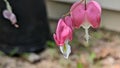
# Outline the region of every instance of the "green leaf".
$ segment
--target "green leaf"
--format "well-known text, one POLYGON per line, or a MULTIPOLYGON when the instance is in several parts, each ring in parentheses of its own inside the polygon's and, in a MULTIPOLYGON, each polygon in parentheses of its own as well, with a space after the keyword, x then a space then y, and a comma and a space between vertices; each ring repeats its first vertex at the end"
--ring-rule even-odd
POLYGON ((77 68, 83 68, 83 64, 79 63, 77 64, 77 68))
POLYGON ((90 55, 89 59, 91 60, 89 61, 93 61, 95 59, 96 55, 93 51, 90 55))
POLYGON ((98 32, 94 32, 93 34, 95 38, 100 39, 103 37, 102 33, 98 32))
POLYGON ((19 49, 17 47, 15 48, 11 51, 9 55, 12 56, 16 54, 19 49))
POLYGON ((4 55, 6 54, 2 51, 0 51, 0 56, 4 55))
POLYGON ((48 47, 53 48, 57 45, 52 41, 47 41, 47 43, 46 43, 48 47))
POLYGON ((30 55, 30 53, 24 53, 20 55, 24 58, 28 58, 30 55))

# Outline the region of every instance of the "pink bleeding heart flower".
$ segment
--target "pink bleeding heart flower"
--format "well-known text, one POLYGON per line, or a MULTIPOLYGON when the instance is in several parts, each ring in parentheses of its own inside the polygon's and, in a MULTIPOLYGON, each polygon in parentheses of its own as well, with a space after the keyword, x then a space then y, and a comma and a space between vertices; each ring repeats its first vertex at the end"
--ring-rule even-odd
POLYGON ((58 23, 57 27, 56 32, 53 36, 55 41, 58 46, 60 46, 60 49, 63 54, 65 58, 69 58, 68 57, 71 52, 71 48, 69 44, 67 43, 72 40, 72 30, 73 32, 72 27, 73 29, 72 25, 72 21, 70 16, 66 16, 68 17, 63 18, 58 21, 58 23))
POLYGON ((63 18, 58 21, 58 23, 57 27, 56 32, 54 35, 55 42, 56 42, 58 46, 63 46, 66 40, 67 40, 71 41, 72 39, 72 22, 70 17, 69 16, 65 17, 63 20, 63 18))
POLYGON ((84 21, 85 14, 84 5, 79 2, 75 2, 77 3, 74 3, 70 10, 70 14, 73 22, 73 26, 76 28, 79 28, 80 26, 84 21))
POLYGON ((93 28, 98 28, 100 26, 101 16, 101 7, 96 1, 92 0, 86 4, 84 4, 80 2, 78 2, 74 3, 70 10, 70 14, 73 22, 73 26, 76 28, 78 28, 82 26, 85 30, 86 35, 85 36, 88 44, 89 37, 88 30, 91 25, 93 28))
POLYGON ((17 22, 17 20, 15 14, 7 10, 4 10, 3 13, 4 18, 8 19, 9 21, 10 19, 11 24, 12 24, 16 27, 20 27, 16 24, 17 22))
POLYGON ((91 0, 90 2, 86 4, 86 7, 85 4, 78 2, 74 3, 70 10, 70 14, 72 18, 74 27, 79 28, 81 26, 83 25, 81 24, 84 24, 86 20, 89 22, 90 26, 92 26, 94 28, 98 28, 100 24, 101 18, 101 6, 95 1, 91 0))
POLYGON ((101 16, 101 8, 99 4, 95 1, 92 1, 87 4, 86 16, 88 20, 93 28, 98 28, 100 26, 101 16))

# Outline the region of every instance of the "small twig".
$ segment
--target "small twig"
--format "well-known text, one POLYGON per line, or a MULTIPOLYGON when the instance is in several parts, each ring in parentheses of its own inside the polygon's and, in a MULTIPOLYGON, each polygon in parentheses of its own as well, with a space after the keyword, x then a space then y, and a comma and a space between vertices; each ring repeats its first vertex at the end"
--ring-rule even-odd
POLYGON ((62 16, 63 17, 70 15, 70 12, 67 13, 62 16))

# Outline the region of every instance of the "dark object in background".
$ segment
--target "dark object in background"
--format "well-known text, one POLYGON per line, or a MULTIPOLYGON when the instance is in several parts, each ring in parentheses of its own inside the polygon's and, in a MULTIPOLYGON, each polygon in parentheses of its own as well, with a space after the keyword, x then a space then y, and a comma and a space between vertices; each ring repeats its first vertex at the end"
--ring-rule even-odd
POLYGON ((30 52, 41 50, 43 50, 45 48, 45 44, 49 37, 51 37, 48 35, 50 35, 48 22, 47 20, 44 0, 8 0, 11 6, 13 11, 15 14, 17 18, 17 24, 21 27, 17 28, 16 28, 12 25, 11 25, 10 21, 4 18, 2 14, 3 10, 7 9, 6 8, 6 6, 3 0, 0 0, 0 50, 4 51, 5 53, 9 53, 13 51, 16 51, 16 53, 30 52))

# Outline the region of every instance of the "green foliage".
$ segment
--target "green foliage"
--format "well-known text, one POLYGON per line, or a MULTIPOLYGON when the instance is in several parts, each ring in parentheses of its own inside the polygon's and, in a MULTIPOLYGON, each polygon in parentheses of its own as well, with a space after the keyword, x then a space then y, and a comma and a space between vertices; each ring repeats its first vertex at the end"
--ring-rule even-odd
POLYGON ((92 52, 89 57, 89 61, 93 63, 94 60, 96 56, 97 55, 93 52, 92 52))
POLYGON ((16 48, 13 49, 9 54, 9 56, 12 56, 16 54, 18 50, 17 46, 16 48))
POLYGON ((103 36, 104 35, 100 32, 94 32, 93 35, 96 39, 101 39, 103 36))
POLYGON ((55 48, 56 44, 52 41, 47 41, 47 43, 46 43, 48 47, 53 48, 55 48))
POLYGON ((31 53, 23 53, 21 56, 24 58, 28 58, 30 54, 31 53))
POLYGON ((79 62, 78 64, 77 62, 77 68, 83 68, 83 64, 79 62))
POLYGON ((4 55, 6 54, 2 51, 0 51, 0 56, 4 55))

